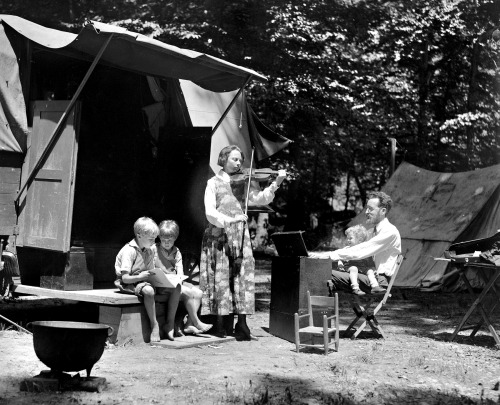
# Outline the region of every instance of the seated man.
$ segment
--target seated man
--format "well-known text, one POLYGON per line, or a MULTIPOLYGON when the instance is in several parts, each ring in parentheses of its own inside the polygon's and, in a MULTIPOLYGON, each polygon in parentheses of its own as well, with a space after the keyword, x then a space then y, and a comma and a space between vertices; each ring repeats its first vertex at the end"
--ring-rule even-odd
MULTIPOLYGON (((353 246, 349 246, 338 250, 327 252, 314 252, 310 253, 310 257, 317 258, 329 258, 334 261, 360 260, 372 256, 375 263, 376 270, 375 274, 380 287, 388 287, 388 280, 391 276, 398 256, 401 252, 401 238, 399 232, 395 226, 390 223, 386 216, 392 206, 392 199, 386 194, 382 192, 373 192, 369 196, 366 208, 366 224, 374 226, 372 237, 368 240, 353 246)), ((333 290, 351 291, 351 284, 349 273, 333 270, 332 275, 333 290)), ((371 286, 368 276, 363 274, 359 274, 358 279, 360 289, 367 293, 371 293, 371 286)))

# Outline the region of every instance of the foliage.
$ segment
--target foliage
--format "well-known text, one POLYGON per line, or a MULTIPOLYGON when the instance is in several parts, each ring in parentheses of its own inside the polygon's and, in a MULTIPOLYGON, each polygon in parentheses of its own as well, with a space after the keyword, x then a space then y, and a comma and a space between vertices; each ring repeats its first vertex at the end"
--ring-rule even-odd
POLYGON ((390 175, 391 151, 390 137, 397 141, 396 163, 404 160, 430 170, 443 171, 464 171, 499 163, 500 150, 499 139, 500 106, 497 61, 500 47, 491 37, 500 16, 500 3, 493 0, 417 0, 410 2, 395 1, 291 0, 205 0, 164 2, 156 0, 60 0, 31 2, 28 8, 23 1, 4 1, 3 12, 22 16, 45 25, 76 30, 86 18, 120 25, 178 46, 205 52, 254 69, 269 77, 266 83, 251 83, 247 89, 251 104, 267 125, 295 141, 288 149, 271 158, 270 165, 286 167, 295 174, 296 181, 288 183, 288 217, 298 221, 287 225, 291 228, 303 228, 310 211, 332 213, 327 201, 348 177, 345 208, 352 208, 357 201, 364 202, 367 191, 381 188, 390 175))

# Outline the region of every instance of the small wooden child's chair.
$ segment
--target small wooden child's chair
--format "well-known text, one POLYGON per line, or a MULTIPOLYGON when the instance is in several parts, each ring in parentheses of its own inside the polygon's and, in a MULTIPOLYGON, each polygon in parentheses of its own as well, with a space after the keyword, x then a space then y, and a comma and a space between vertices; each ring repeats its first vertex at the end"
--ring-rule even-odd
POLYGON ((354 328, 354 332, 351 336, 351 339, 355 339, 365 328, 368 324, 371 328, 373 332, 380 335, 384 338, 386 337, 376 317, 377 314, 391 296, 391 290, 398 273, 400 267, 404 259, 403 255, 399 255, 394 266, 394 270, 385 293, 384 292, 382 300, 378 302, 376 307, 371 312, 369 308, 381 298, 382 294, 368 294, 363 296, 359 296, 354 294, 350 294, 351 302, 356 316, 345 331, 347 332, 354 328), (355 325, 362 317, 364 320, 356 330, 355 325))
POLYGON ((307 313, 302 315, 294 313, 295 329, 295 338, 296 350, 298 354, 300 347, 321 347, 321 345, 300 343, 301 334, 307 334, 314 339, 314 337, 323 337, 323 344, 325 355, 329 354, 328 353, 331 336, 334 336, 335 351, 338 351, 339 345, 339 318, 338 293, 332 297, 320 296, 311 296, 309 291, 307 291, 307 313), (320 313, 322 313, 322 326, 314 326, 313 319, 313 307, 320 308, 320 313), (308 316, 308 326, 300 328, 300 319, 308 316), (334 314, 330 316, 326 315, 333 310, 334 314), (329 321, 332 321, 332 327, 328 326, 329 321))

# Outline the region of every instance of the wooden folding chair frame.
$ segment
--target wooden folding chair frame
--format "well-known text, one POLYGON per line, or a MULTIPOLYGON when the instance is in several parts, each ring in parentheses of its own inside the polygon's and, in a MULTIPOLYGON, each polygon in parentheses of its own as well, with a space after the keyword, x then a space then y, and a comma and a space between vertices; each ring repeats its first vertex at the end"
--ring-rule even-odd
POLYGON ((330 342, 330 338, 334 336, 335 351, 338 352, 339 346, 339 307, 338 294, 335 293, 334 297, 320 296, 311 296, 309 291, 307 291, 307 313, 300 315, 297 313, 294 314, 296 352, 299 353, 301 347, 321 347, 317 344, 310 344, 300 343, 300 337, 301 333, 306 333, 315 337, 323 337, 323 344, 325 356, 328 354, 330 342), (324 308, 327 310, 333 307, 334 314, 330 316, 323 314, 322 321, 322 326, 314 326, 312 307, 319 307, 324 308), (308 326, 300 329, 300 319, 306 317, 308 318, 308 326), (330 320, 334 321, 332 327, 328 328, 328 321, 330 320))
POLYGON ((383 298, 376 306, 370 314, 371 307, 382 294, 368 294, 361 297, 354 294, 349 294, 351 303, 356 316, 347 328, 345 332, 349 332, 352 328, 355 332, 351 335, 351 339, 355 339, 365 328, 368 324, 374 333, 381 335, 384 339, 386 337, 376 317, 377 314, 391 296, 391 290, 398 273, 400 267, 404 259, 403 255, 398 255, 396 262, 394 266, 394 271, 390 279, 389 284, 383 296, 383 298), (364 319, 360 326, 356 330, 355 326, 362 317, 364 319), (362 305, 361 300, 363 300, 364 305, 362 305), (364 302, 366 299, 367 303, 364 302))

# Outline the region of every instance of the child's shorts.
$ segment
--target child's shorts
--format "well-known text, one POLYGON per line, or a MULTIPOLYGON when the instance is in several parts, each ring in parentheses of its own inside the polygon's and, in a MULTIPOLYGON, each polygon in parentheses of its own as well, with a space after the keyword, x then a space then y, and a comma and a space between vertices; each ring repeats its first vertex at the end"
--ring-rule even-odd
POLYGON ((143 296, 142 291, 146 286, 150 286, 155 290, 155 295, 159 294, 159 295, 172 293, 174 289, 168 288, 156 287, 152 286, 149 282, 143 281, 136 284, 124 284, 118 281, 114 283, 120 290, 120 291, 124 293, 133 294, 140 298, 144 297, 143 296))
POLYGON ((149 282, 144 281, 135 285, 134 290, 134 294, 139 297, 143 297, 142 291, 144 287, 149 286, 153 288, 155 293, 155 295, 167 295, 173 292, 175 290, 172 288, 160 287, 156 287, 152 286, 149 282))
MULTIPOLYGON (((142 291, 144 287, 149 286, 153 288, 154 290, 154 287, 149 283, 144 281, 138 283, 133 287, 134 289, 134 294, 139 297, 141 297, 143 296, 142 291)), ((156 291, 155 292, 156 294, 156 291)))

